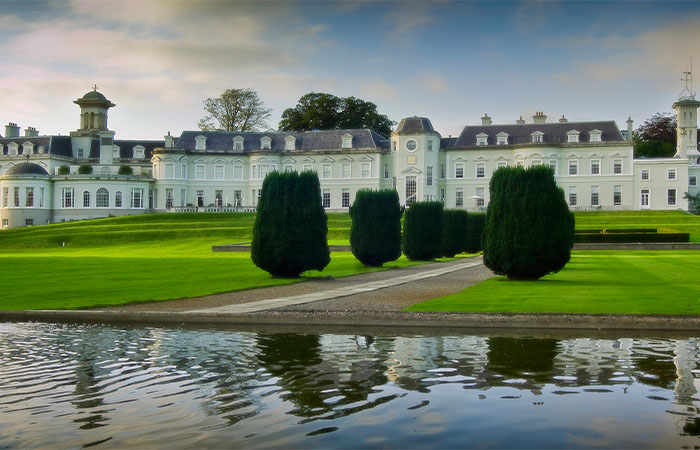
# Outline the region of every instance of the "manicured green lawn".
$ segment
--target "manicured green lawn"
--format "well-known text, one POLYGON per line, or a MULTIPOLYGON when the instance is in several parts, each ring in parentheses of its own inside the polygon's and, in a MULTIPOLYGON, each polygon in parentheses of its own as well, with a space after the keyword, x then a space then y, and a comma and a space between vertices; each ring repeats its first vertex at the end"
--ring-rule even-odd
MULTIPOLYGON (((209 239, 114 245, 104 247, 35 249, 0 251, 0 284, 2 291, 0 298, 0 310, 47 309, 71 309, 120 304, 142 301, 195 297, 222 292, 274 285, 294 283, 302 280, 272 278, 269 274, 252 265, 249 252, 212 252, 209 239)), ((382 269, 365 268, 350 252, 332 252, 330 265, 323 272, 311 271, 304 273, 306 277, 329 276, 340 277, 382 269)), ((415 264, 402 257, 398 261, 385 264, 385 268, 415 264)))
POLYGON ((700 278, 697 267, 700 257, 700 252, 694 251, 575 251, 569 264, 559 273, 547 276, 538 281, 509 281, 504 277, 495 277, 456 294, 431 300, 408 307, 408 311, 442 311, 498 313, 572 313, 649 314, 700 314, 700 278))
POLYGON ((576 230, 611 228, 656 228, 661 232, 667 232, 672 230, 690 233, 690 242, 700 242, 700 216, 693 215, 682 211, 597 211, 593 212, 575 212, 576 230))

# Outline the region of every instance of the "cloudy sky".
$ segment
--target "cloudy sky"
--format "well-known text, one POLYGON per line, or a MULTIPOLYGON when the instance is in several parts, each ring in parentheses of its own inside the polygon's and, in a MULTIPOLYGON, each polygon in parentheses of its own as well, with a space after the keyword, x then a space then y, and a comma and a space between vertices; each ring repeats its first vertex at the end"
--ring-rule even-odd
POLYGON ((552 121, 564 114, 570 120, 616 120, 621 128, 629 115, 635 120, 635 127, 655 112, 668 111, 684 86, 680 79, 692 57, 700 75, 700 2, 600 1, 479 2, 475 1, 414 2, 349 1, 257 2, 165 0, 113 1, 4 1, 0 13, 0 121, 35 127, 44 134, 65 134, 78 127, 78 107, 71 102, 90 90, 94 83, 117 106, 110 111, 109 127, 117 132, 116 139, 162 139, 163 134, 195 129, 203 114, 202 101, 229 88, 253 88, 273 111, 269 126, 276 129, 283 109, 294 106, 301 95, 312 91, 364 98, 377 104, 380 112, 397 121, 406 116, 427 116, 443 136, 458 134, 465 124, 479 123, 485 111, 498 123, 511 123, 521 115, 529 121, 534 111, 544 111, 552 121))

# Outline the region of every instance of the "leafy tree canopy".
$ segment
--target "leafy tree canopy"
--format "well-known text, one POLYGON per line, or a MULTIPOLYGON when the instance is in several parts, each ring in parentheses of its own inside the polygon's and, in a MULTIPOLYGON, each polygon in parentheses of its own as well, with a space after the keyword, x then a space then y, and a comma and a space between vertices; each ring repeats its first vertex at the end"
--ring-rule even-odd
POLYGON ((295 107, 284 110, 279 126, 280 131, 298 131, 359 128, 371 129, 385 137, 389 137, 396 122, 390 120, 387 116, 378 113, 376 104, 352 96, 343 98, 325 93, 315 93, 311 92, 301 97, 295 107))
POLYGON ((636 158, 641 157, 670 157, 674 156, 676 149, 677 132, 676 129, 677 125, 675 115, 668 113, 657 113, 649 119, 644 122, 637 130, 634 137, 634 155, 636 158))
POLYGON ((204 131, 216 130, 223 131, 252 131, 267 128, 267 120, 270 116, 271 109, 266 107, 255 91, 247 89, 227 89, 218 97, 204 100, 204 108, 207 115, 198 122, 200 129, 204 131))

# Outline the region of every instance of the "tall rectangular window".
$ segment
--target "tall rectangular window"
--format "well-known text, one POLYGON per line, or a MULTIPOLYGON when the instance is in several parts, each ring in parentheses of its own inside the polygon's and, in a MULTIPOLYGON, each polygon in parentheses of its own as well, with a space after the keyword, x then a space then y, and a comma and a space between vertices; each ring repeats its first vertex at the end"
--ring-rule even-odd
POLYGON ((174 178, 174 164, 172 163, 166 163, 165 166, 165 178, 170 179, 174 178))
POLYGON ((122 193, 121 191, 117 191, 115 194, 115 208, 121 208, 122 206, 122 193))
POLYGON ((143 208, 143 189, 141 188, 132 188, 131 203, 131 208, 138 209, 143 208))
POLYGON ((568 173, 571 177, 572 176, 578 175, 578 160, 569 160, 569 168, 568 173))
POLYGON ((570 186, 569 189, 569 205, 572 206, 576 206, 577 204, 577 190, 575 186, 570 186))
POLYGON ((599 187, 597 186, 591 186, 591 206, 598 206, 599 204, 599 187))
POLYGON ((217 180, 222 180, 224 179, 225 167, 224 165, 215 165, 214 168, 214 179, 217 180))
POLYGON ((463 195, 463 189, 459 187, 456 191, 455 204, 456 207, 462 207, 464 206, 463 195))
POLYGON ((331 178, 332 174, 331 169, 332 169, 331 164, 323 164, 322 167, 322 177, 323 179, 327 179, 331 178))
POLYGON ((200 180, 205 179, 205 168, 206 166, 202 164, 198 164, 196 165, 195 166, 195 179, 196 179, 200 180))
POLYGON ((19 207, 20 205, 20 188, 18 187, 14 187, 14 205, 15 207, 19 207))
POLYGON ((74 188, 62 188, 62 208, 73 208, 74 206, 74 188))
POLYGON ((322 204, 323 208, 330 208, 331 195, 330 190, 331 189, 323 189, 322 196, 322 204))
POLYGON ((426 185, 428 186, 432 186, 433 184, 433 167, 429 166, 426 169, 426 185))
POLYGON ((622 186, 620 185, 614 185, 613 190, 613 204, 616 205, 621 205, 622 201, 622 186))
POLYGON ((181 199, 180 206, 183 207, 186 205, 186 189, 181 189, 180 196, 181 199))
POLYGON ((619 175, 617 174, 622 174, 622 160, 620 159, 616 159, 614 160, 613 161, 613 174, 619 175))
POLYGON ((39 207, 42 208, 44 207, 44 203, 45 189, 44 187, 40 187, 39 190, 39 198, 38 196, 39 203, 39 207))
POLYGON ((197 205, 195 206, 199 207, 203 207, 204 205, 204 191, 202 190, 198 190, 196 191, 197 205))
POLYGON ((457 163, 455 167, 455 178, 463 178, 464 176, 464 164, 462 163, 457 163))
POLYGON ((349 163, 345 163, 341 164, 341 176, 343 179, 347 179, 351 178, 351 164, 349 163))
POLYGON ((362 178, 370 178, 371 169, 370 167, 370 163, 362 163, 361 168, 361 174, 362 178))
POLYGON ((600 160, 591 160, 591 175, 599 175, 600 173, 600 160))
POLYGON ((341 198, 341 205, 344 209, 350 206, 350 195, 349 188, 344 188, 342 189, 341 198))
POLYGON ((32 187, 26 187, 25 194, 25 206, 28 207, 34 207, 34 188, 32 187))
POLYGON ((667 204, 670 206, 675 206, 676 204, 676 189, 668 189, 667 192, 667 204))
POLYGON ((476 202, 476 206, 480 208, 483 208, 485 204, 485 194, 484 196, 485 189, 482 187, 478 187, 476 190, 476 197, 477 195, 476 202))
POLYGON ((183 163, 182 165, 181 163, 181 178, 183 179, 187 179, 187 164, 183 163))
POLYGON ((548 164, 549 168, 553 170, 555 176, 556 174, 557 176, 557 160, 550 159, 548 162, 548 164))
POLYGON ((234 176, 234 180, 242 180, 243 178, 243 166, 241 165, 235 165, 234 168, 233 172, 234 176))
POLYGON ((3 187, 3 189, 2 196, 3 194, 2 201, 2 206, 4 207, 8 207, 8 203, 9 189, 8 187, 3 187))
POLYGON ((240 190, 234 190, 234 206, 237 207, 243 206, 242 205, 242 191, 240 190))
POLYGON ((689 186, 696 186, 697 184, 697 178, 695 175, 691 175, 690 177, 689 175, 689 186))
POLYGON ((416 201, 416 176, 407 176, 406 181, 405 194, 406 202, 405 202, 407 206, 411 205, 412 203, 416 201))
POLYGON ((294 170, 294 165, 292 164, 284 164, 283 169, 285 173, 293 172, 294 170))
POLYGON ((389 168, 388 164, 384 164, 384 179, 388 179, 389 177, 389 168))
POLYGON ((483 163, 476 163, 476 178, 484 178, 485 176, 485 164, 483 163))
POLYGON ((440 169, 440 178, 444 179, 446 176, 446 168, 444 164, 441 164, 440 169))
POLYGON ((215 205, 218 209, 219 208, 223 207, 223 190, 216 190, 215 193, 215 205))
POLYGON ((166 196, 165 208, 169 209, 173 207, 173 189, 171 188, 165 188, 166 196))
POLYGON ((109 207, 109 192, 106 188, 102 187, 97 190, 96 195, 96 207, 101 208, 105 208, 109 207))

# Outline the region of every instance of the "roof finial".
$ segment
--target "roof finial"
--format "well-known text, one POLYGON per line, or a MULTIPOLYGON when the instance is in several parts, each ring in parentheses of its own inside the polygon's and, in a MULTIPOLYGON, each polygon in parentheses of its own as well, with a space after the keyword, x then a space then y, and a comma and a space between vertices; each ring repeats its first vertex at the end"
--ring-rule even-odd
POLYGON ((93 91, 94 91, 96 92, 98 88, 99 87, 95 84, 93 87, 93 91))
POLYGON ((679 96, 679 100, 695 100, 695 93, 693 90, 692 64, 692 57, 690 63, 690 70, 686 65, 686 69, 683 73, 683 78, 680 80, 685 82, 685 87, 679 96))

